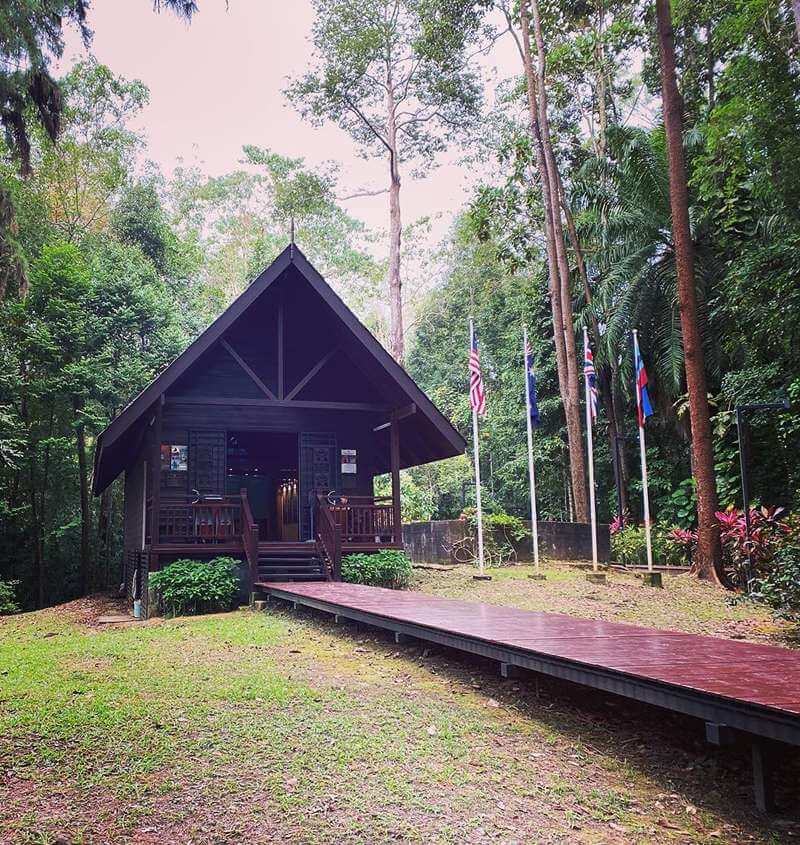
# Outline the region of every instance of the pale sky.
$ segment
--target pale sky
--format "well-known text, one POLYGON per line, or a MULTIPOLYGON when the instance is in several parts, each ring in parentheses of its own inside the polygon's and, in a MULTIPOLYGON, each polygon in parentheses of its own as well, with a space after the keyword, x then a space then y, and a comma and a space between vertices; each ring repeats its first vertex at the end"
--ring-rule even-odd
MULTIPOLYGON (((387 167, 382 160, 362 160, 348 136, 332 124, 318 129, 303 121, 282 94, 288 78, 303 73, 310 58, 309 36, 313 17, 310 0, 230 0, 227 11, 224 0, 199 0, 200 11, 189 26, 165 11, 157 16, 152 10, 152 0, 93 0, 88 20, 95 33, 91 51, 116 74, 142 80, 150 90, 151 102, 134 125, 147 139, 146 155, 168 176, 180 158, 214 176, 236 169, 244 143, 265 147, 285 155, 304 157, 310 166, 334 159, 341 167, 340 189, 343 196, 355 189, 385 187, 387 167)), ((459 167, 455 150, 442 165, 420 182, 404 177, 402 202, 405 224, 427 214, 442 216, 434 227, 434 236, 441 237, 479 175, 459 167)), ((375 229, 387 228, 387 197, 381 196, 348 200, 346 209, 375 229)), ((498 65, 500 79, 518 72, 518 59, 512 42, 506 35, 483 64, 488 74, 498 65)), ((79 39, 73 34, 67 39, 66 64, 84 54, 79 39)))

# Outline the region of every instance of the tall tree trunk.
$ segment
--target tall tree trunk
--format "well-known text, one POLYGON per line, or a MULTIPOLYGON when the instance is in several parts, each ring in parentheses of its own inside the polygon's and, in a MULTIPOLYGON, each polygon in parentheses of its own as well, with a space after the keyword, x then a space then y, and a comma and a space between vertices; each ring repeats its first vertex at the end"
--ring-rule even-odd
POLYGON ((800 0, 792 0, 792 5, 795 22, 798 41, 798 44, 800 44, 800 0))
MULTIPOLYGON (((597 366, 599 392, 608 423, 607 433, 616 488, 619 494, 621 510, 620 517, 629 512, 627 484, 627 459, 621 443, 619 417, 614 389, 614 374, 610 366, 597 366), (619 463, 613 459, 619 448, 619 463)), ((578 236, 573 216, 566 200, 562 182, 559 174, 559 197, 566 221, 568 235, 576 260, 576 266, 584 288, 584 294, 590 315, 590 325, 591 340, 596 350, 599 346, 601 336, 597 317, 592 307, 592 294, 582 248, 578 236)))
POLYGON ((715 516, 718 505, 713 457, 712 437, 703 350, 698 321, 693 254, 688 208, 688 192, 682 138, 683 103, 677 84, 675 64, 674 35, 671 17, 670 0, 656 0, 656 15, 661 64, 663 110, 667 144, 672 229, 676 261, 678 293, 690 418, 693 471, 697 484, 698 545, 696 567, 700 577, 718 581, 717 573, 721 555, 719 532, 715 516))
POLYGON ((390 76, 387 82, 386 104, 387 108, 387 136, 389 151, 390 182, 389 191, 389 266, 388 279, 390 314, 390 350, 394 358, 402 365, 404 361, 404 336, 401 267, 401 245, 402 229, 400 205, 400 190, 401 184, 397 151, 397 133, 395 111, 394 89, 390 76))
POLYGON ((83 410, 81 402, 75 401, 74 406, 76 417, 76 444, 78 460, 81 522, 80 557, 80 575, 81 593, 86 594, 94 588, 91 560, 90 542, 91 528, 91 516, 89 494, 89 482, 87 465, 85 425, 81 415, 83 410))
MULTIPOLYGON (((543 221, 548 267, 548 293, 550 301, 554 336, 554 344, 559 391, 565 410, 567 406, 568 384, 566 348, 564 342, 560 281, 550 207, 551 201, 551 187, 547 169, 539 124, 536 91, 536 83, 530 51, 530 39, 527 8, 524 2, 521 8, 522 56, 527 85, 527 94, 534 153, 540 180, 544 213, 543 221)), ((572 484, 571 480, 569 485, 571 494, 572 484)), ((570 479, 572 477, 570 459, 570 479)), ((571 501, 569 494, 566 500, 571 501)))
MULTIPOLYGON (((710 112, 714 109, 715 103, 715 82, 714 71, 716 60, 714 53, 712 35, 713 37, 713 29, 710 17, 706 23, 706 70, 708 78, 707 82, 708 96, 708 111, 710 112)), ((800 0, 795 0, 795 4, 800 4, 800 0)))
MULTIPOLYGON (((581 381, 578 372, 578 355, 572 319, 572 302, 569 267, 565 244, 559 197, 560 179, 552 146, 547 108, 546 77, 546 55, 537 0, 531 0, 530 7, 538 58, 535 84, 537 120, 549 189, 545 207, 550 216, 558 275, 563 339, 566 357, 566 394, 562 397, 565 410, 576 521, 589 522, 588 498, 580 406, 581 381)), ((528 11, 529 0, 524 0, 520 7, 526 63, 531 65, 528 11)))
POLYGON ((18 232, 18 225, 15 205, 10 192, 0 187, 0 304, 5 300, 9 292, 9 281, 16 289, 21 300, 26 298, 28 290, 28 281, 26 269, 16 239, 18 232))

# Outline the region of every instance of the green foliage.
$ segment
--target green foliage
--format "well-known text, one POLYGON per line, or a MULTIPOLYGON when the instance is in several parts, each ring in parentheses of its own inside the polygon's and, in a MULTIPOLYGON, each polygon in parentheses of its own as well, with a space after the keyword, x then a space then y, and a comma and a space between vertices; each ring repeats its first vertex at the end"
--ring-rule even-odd
MULTIPOLYGON (((622 566, 643 566, 647 564, 645 527, 630 525, 611 535, 611 549, 613 559, 622 566)), ((685 549, 675 540, 670 535, 671 529, 663 525, 653 526, 651 537, 653 561, 655 565, 684 565, 688 563, 685 549)))
POLYGON ((659 512, 659 518, 661 522, 677 526, 683 529, 692 529, 696 524, 696 482, 692 477, 683 480, 670 495, 666 502, 662 502, 659 512))
POLYGON ((475 71, 465 59, 463 47, 478 34, 477 19, 464 14, 463 4, 438 4, 437 13, 415 0, 315 0, 312 36, 315 52, 315 68, 290 84, 286 94, 291 102, 316 125, 330 119, 343 128, 366 154, 387 156, 387 147, 394 147, 397 158, 392 164, 393 169, 406 160, 416 160, 418 164, 429 164, 455 130, 467 127, 476 117, 482 92, 475 71), (387 110, 387 97, 391 90, 392 108, 387 110))
POLYGON ((19 584, 19 581, 15 580, 8 581, 0 580, 0 616, 4 615, 8 615, 20 612, 21 609, 16 599, 16 588, 19 584))
POLYGON ((230 609, 238 588, 238 561, 229 557, 219 557, 209 561, 180 559, 149 575, 149 587, 155 591, 160 606, 165 613, 172 616, 203 613, 230 609))
POLYGON ((783 616, 800 622, 800 544, 796 541, 787 542, 776 551, 766 575, 753 581, 751 585, 750 598, 765 603, 783 616))
MULTIPOLYGON (((492 508, 492 503, 483 515, 483 539, 485 560, 493 565, 501 566, 516 560, 515 545, 531 535, 521 518, 492 508)), ((467 521, 470 537, 477 537, 477 510, 473 507, 464 508, 462 516, 467 521)))
POLYGON ((353 554, 344 557, 342 561, 342 578, 345 582, 400 589, 407 586, 412 572, 411 562, 404 552, 397 550, 385 550, 370 554, 353 554))
POLYGON ((509 541, 519 542, 529 536, 530 532, 521 518, 502 512, 495 512, 486 514, 485 522, 486 526, 497 533, 501 533, 509 541))

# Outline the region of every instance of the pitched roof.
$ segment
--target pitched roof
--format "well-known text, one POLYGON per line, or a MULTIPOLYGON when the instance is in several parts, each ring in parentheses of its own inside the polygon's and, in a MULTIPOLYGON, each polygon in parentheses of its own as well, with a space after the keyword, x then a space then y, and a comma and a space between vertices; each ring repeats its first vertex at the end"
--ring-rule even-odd
POLYGON ((419 463, 453 456, 464 452, 465 441, 448 420, 436 407, 409 375, 392 357, 338 296, 295 244, 291 244, 229 305, 227 309, 118 414, 97 438, 93 490, 96 496, 125 469, 131 453, 131 447, 143 433, 145 417, 154 405, 197 360, 225 335, 226 331, 289 269, 293 267, 346 328, 359 350, 391 380, 406 398, 404 404, 412 404, 428 425, 436 443, 431 443, 432 451, 419 463))

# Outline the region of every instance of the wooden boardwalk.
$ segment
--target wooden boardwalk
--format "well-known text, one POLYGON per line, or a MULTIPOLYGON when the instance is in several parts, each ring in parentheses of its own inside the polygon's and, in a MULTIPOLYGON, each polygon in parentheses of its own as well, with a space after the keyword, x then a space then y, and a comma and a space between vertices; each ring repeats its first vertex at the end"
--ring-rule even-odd
POLYGON ((413 637, 496 659, 505 675, 520 667, 656 705, 705 720, 709 741, 723 742, 736 731, 753 739, 756 800, 762 808, 769 804, 769 780, 764 778, 772 740, 800 746, 800 651, 697 635, 653 629, 622 623, 606 622, 437 597, 418 592, 398 591, 333 582, 270 584, 267 591, 271 596, 393 631, 398 639, 413 637))

